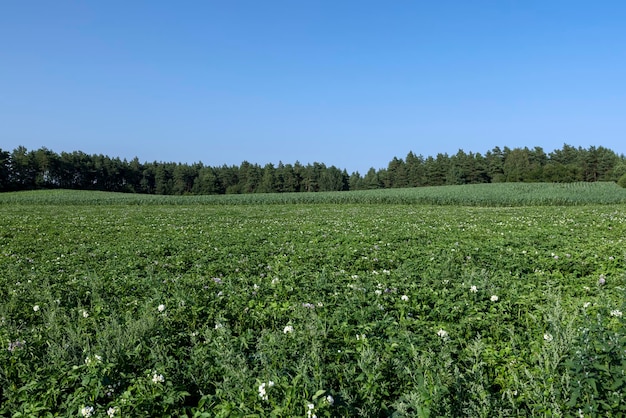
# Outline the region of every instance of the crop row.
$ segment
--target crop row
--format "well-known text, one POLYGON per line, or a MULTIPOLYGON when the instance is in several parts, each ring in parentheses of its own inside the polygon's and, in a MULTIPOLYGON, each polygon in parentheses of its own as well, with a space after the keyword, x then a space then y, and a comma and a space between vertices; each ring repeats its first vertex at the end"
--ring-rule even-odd
POLYGON ((510 183, 428 187, 397 189, 366 190, 343 192, 247 194, 241 195, 165 196, 131 194, 85 191, 59 190, 4 193, 0 194, 0 204, 114 205, 119 204, 150 205, 228 205, 301 204, 409 204, 432 205, 487 206, 493 207, 514 206, 567 206, 597 204, 615 204, 626 203, 626 190, 611 182, 592 183, 510 183))

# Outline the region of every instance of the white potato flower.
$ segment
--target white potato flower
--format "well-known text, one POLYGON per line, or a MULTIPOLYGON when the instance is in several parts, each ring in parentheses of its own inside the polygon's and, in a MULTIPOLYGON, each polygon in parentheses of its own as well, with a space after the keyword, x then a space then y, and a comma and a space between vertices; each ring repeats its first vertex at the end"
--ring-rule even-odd
POLYGON ((85 362, 85 364, 90 365, 96 363, 98 363, 102 361, 102 357, 101 356, 96 354, 97 355, 86 357, 85 362))
POLYGON ((81 408, 80 412, 82 416, 88 418, 92 416, 94 411, 94 407, 90 406, 86 406, 81 408))

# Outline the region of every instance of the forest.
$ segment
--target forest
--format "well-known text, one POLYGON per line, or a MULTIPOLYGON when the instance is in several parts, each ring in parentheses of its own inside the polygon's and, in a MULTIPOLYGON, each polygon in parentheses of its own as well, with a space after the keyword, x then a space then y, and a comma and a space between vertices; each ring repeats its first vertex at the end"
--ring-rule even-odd
POLYGON ((508 182, 589 182, 626 180, 626 157, 602 146, 585 148, 564 144, 562 148, 546 153, 541 147, 521 148, 497 147, 483 154, 460 150, 454 155, 443 153, 426 157, 409 152, 404 159, 394 157, 385 168, 370 168, 367 173, 354 172, 350 174, 344 169, 315 162, 304 165, 299 162, 275 165, 269 162, 263 166, 244 161, 239 165, 206 166, 201 162, 191 164, 170 162, 140 162, 136 157, 130 161, 100 154, 89 155, 80 151, 55 153, 46 147, 31 151, 20 145, 11 152, 0 149, 0 191, 12 191, 56 188, 168 195, 267 193, 335 191, 508 182))

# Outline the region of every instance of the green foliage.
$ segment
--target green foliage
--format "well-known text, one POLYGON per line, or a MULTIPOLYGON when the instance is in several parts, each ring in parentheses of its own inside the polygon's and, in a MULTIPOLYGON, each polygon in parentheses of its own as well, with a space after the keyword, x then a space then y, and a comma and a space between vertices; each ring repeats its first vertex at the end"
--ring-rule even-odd
MULTIPOLYGON (((488 207, 375 203, 407 203, 416 197, 401 198, 405 189, 386 195, 379 190, 361 194, 371 202, 331 204, 332 193, 311 204, 279 204, 273 195, 234 196, 260 199, 216 203, 196 197, 143 196, 60 191, 3 195, 0 210, 0 385, 0 416, 84 416, 93 409, 93 416, 212 416, 571 416, 619 416, 624 414, 624 310, 626 212, 623 205, 488 207)), ((606 184, 561 186, 573 199, 606 184)), ((531 185, 518 184, 511 195, 535 196, 531 185)))
POLYGON ((624 349, 626 345, 626 334, 621 310, 607 308, 593 309, 586 309, 580 325, 578 342, 571 349, 571 358, 567 363, 572 389, 571 397, 567 405, 574 408, 578 408, 587 414, 605 416, 626 414, 626 405, 624 397, 626 390, 626 353, 624 349))
POLYGON ((626 188, 626 174, 623 174, 619 179, 617 183, 620 187, 625 188, 626 188))
POLYGON ((1 193, 0 204, 83 205, 183 205, 272 205, 295 204, 398 204, 443 205, 495 207, 528 206, 565 206, 626 203, 626 192, 612 182, 582 183, 509 183, 394 189, 365 190, 343 192, 295 193, 273 193, 237 194, 221 196, 164 196, 129 194, 89 191, 59 190, 1 193))
POLYGON ((238 166, 209 167, 199 163, 188 164, 169 162, 141 163, 136 157, 130 162, 102 155, 88 155, 80 151, 56 153, 45 148, 32 151, 20 146, 10 154, 0 149, 0 191, 17 191, 39 189, 69 189, 165 195, 194 195, 347 191, 432 186, 511 182, 556 182, 560 183, 614 181, 623 174, 626 166, 625 158, 604 147, 577 148, 564 144, 563 148, 546 154, 541 147, 527 148, 495 148, 484 155, 460 150, 453 156, 443 153, 425 158, 409 152, 404 160, 394 157, 385 169, 370 168, 364 176, 317 162, 305 164, 267 164, 263 166, 244 161, 238 166))

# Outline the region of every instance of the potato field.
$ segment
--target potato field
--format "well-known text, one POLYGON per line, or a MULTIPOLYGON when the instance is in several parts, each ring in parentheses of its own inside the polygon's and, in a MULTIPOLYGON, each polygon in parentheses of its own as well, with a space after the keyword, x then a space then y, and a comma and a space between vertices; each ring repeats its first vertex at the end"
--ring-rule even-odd
POLYGON ((0 194, 0 415, 11 417, 167 417, 290 417, 585 416, 624 416, 626 412, 626 330, 622 312, 626 309, 626 191, 612 184, 543 185, 490 185, 320 194, 187 197, 169 197, 69 191, 20 192, 0 194))

